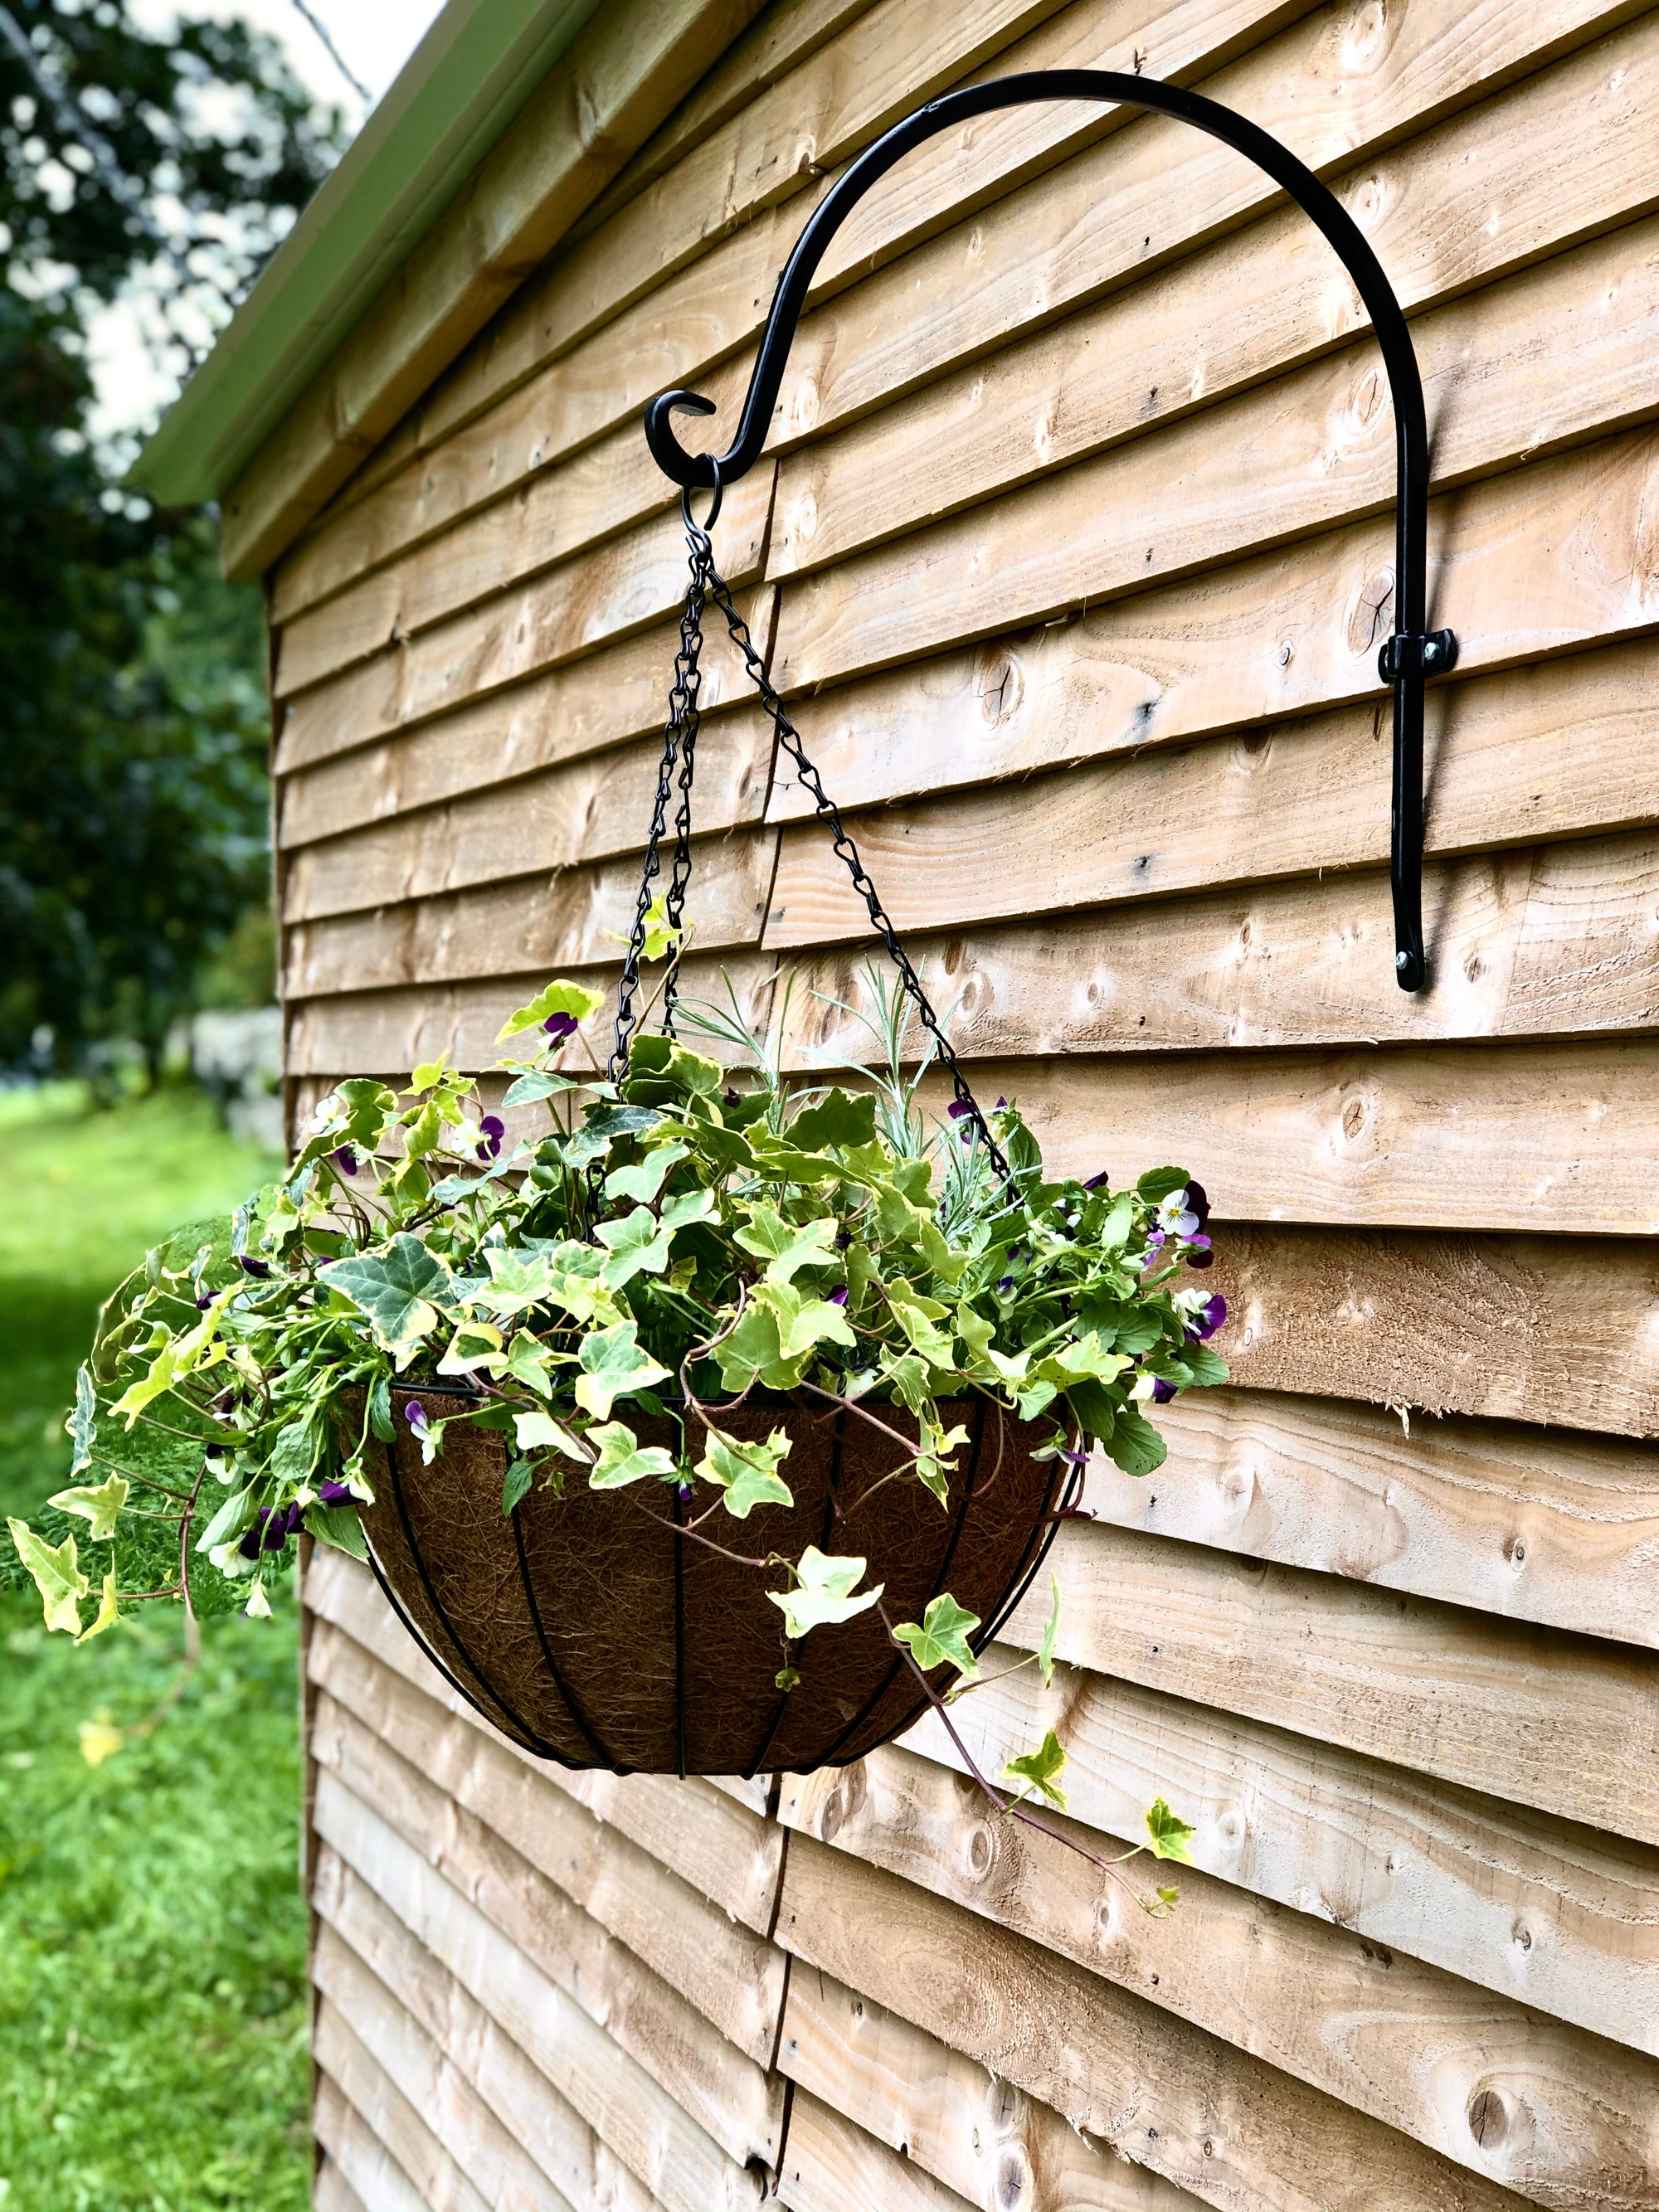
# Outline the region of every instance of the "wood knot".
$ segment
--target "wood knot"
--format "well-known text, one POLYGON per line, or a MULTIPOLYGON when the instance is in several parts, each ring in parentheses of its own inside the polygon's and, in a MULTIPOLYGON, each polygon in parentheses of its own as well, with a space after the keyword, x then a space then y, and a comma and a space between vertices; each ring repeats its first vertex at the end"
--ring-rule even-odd
POLYGON ((975 1827, 969 1838, 968 1850, 969 1869, 975 1879, 982 1881, 988 1876, 994 1863, 996 1853, 995 1841, 988 1826, 982 1823, 975 1827))
POLYGON ((1508 2132, 1509 2117, 1501 2095, 1492 2088, 1481 2088, 1472 2099, 1468 2110, 1468 2126, 1475 2142, 1482 2149, 1491 2149, 1500 2144, 1508 2132))
POLYGON ((1027 2203, 1029 2174, 1023 2153, 1010 2148, 1000 2160, 996 2180, 994 2202, 1000 2212, 1015 2212, 1027 2203))

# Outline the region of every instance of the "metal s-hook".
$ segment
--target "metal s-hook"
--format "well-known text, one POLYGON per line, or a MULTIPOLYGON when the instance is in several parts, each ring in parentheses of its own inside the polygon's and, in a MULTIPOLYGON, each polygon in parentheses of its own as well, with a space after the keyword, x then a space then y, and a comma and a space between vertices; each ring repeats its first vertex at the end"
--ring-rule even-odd
POLYGON ((671 417, 676 410, 711 415, 713 404, 691 391, 674 390, 651 401, 644 415, 648 448, 668 477, 684 487, 720 487, 738 479, 758 459, 771 422, 790 347, 811 281, 831 237, 868 190, 910 149, 975 116, 1031 101, 1091 100, 1137 106, 1192 124, 1254 161, 1302 207, 1339 255, 1361 294, 1384 359, 1395 413, 1396 441, 1396 537, 1395 629, 1379 655, 1379 672, 1395 693, 1391 869, 1398 983, 1408 992, 1423 989, 1427 975, 1421 924, 1424 684, 1426 676, 1444 674, 1455 662, 1458 644, 1451 630, 1425 633, 1428 441, 1420 374, 1407 325, 1392 286, 1362 232, 1329 189, 1278 140, 1233 111, 1182 88, 1115 72, 1054 70, 994 80, 938 97, 898 123, 849 164, 807 222, 781 271, 733 443, 725 456, 691 455, 680 445, 671 417))

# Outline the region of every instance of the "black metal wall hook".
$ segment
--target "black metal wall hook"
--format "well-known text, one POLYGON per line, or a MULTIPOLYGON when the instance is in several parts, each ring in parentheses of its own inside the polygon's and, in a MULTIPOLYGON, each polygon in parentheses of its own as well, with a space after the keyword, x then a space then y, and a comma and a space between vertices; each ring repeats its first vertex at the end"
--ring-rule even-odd
POLYGON ((1100 70, 1057 70, 1008 76, 942 95, 894 126, 849 165, 809 220, 781 274, 734 443, 721 459, 686 453, 671 421, 675 410, 712 415, 714 404, 690 391, 672 391, 652 400, 645 413, 646 436, 653 456, 671 479, 684 487, 732 483, 757 459, 771 421, 790 347, 811 283, 831 237, 869 189, 907 153, 936 134, 975 117, 1030 101, 1095 100, 1139 106, 1193 124, 1255 162, 1291 196, 1323 234, 1354 280, 1370 314, 1387 368, 1395 421, 1397 469, 1395 630, 1379 654, 1379 673, 1395 692, 1391 866, 1398 982, 1406 991, 1420 991, 1427 979, 1421 921, 1423 818, 1423 697, 1425 676, 1444 674, 1456 661, 1457 641, 1450 630, 1425 633, 1428 441, 1420 374, 1409 331, 1394 290, 1364 236, 1327 185, 1273 137, 1236 112, 1197 94, 1156 81, 1100 70))

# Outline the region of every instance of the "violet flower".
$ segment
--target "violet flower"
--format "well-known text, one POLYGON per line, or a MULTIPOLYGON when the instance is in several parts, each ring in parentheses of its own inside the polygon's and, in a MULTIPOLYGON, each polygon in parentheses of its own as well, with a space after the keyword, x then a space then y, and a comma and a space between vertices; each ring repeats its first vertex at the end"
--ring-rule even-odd
POLYGON ((1190 1340, 1201 1341, 1209 1339, 1221 1328, 1226 1320, 1228 1309, 1224 1297, 1218 1292, 1212 1295, 1187 1322, 1186 1333, 1190 1340))
POLYGON ((1092 1191, 1107 1182, 1109 1173, 1108 1170, 1102 1170, 1084 1182, 1083 1187, 1085 1190, 1092 1191))
POLYGON ((1195 1182, 1188 1183, 1186 1193, 1186 1209, 1198 1216, 1198 1227, 1202 1231, 1207 1224, 1210 1211, 1210 1203, 1202 1185, 1195 1182))
POLYGON ((1007 1274, 1000 1279, 996 1285, 996 1289, 999 1294, 1006 1294, 1012 1292, 1016 1286, 1016 1279, 1011 1274, 1007 1274))
POLYGON ((416 1437, 424 1442, 429 1432, 429 1425, 424 1405, 417 1399, 410 1398, 404 1406, 404 1417, 416 1437))
POLYGON ((498 1115, 490 1115, 483 1116, 479 1125, 483 1140, 477 1147, 478 1158, 494 1159, 499 1157, 506 1132, 505 1122, 498 1115))
POLYGON ((549 1017, 542 1023, 542 1027, 556 1046, 562 1044, 577 1030, 578 1023, 574 1016, 568 1012, 556 1012, 549 1017))
POLYGON ((1158 1405, 1166 1404, 1173 1400, 1176 1395, 1176 1386, 1160 1377, 1154 1377, 1152 1402, 1158 1405))
POLYGON ((338 1171, 347 1176, 355 1176, 358 1172, 358 1164, 354 1149, 349 1143, 339 1146, 331 1155, 331 1163, 338 1171))
POLYGON ((831 1291, 827 1302, 843 1308, 848 1301, 848 1286, 844 1284, 831 1291))
POLYGON ((348 1485, 332 1479, 322 1481, 319 1486, 319 1502, 325 1505, 355 1503, 354 1494, 348 1485))
POLYGON ((269 1262, 246 1255, 239 1255, 239 1264, 246 1273, 257 1279, 268 1279, 272 1271, 269 1262))
POLYGON ((1189 1267, 1200 1270, 1213 1266, 1213 1255, 1211 1238, 1205 1235, 1199 1235, 1189 1240, 1189 1251, 1187 1263, 1189 1267))

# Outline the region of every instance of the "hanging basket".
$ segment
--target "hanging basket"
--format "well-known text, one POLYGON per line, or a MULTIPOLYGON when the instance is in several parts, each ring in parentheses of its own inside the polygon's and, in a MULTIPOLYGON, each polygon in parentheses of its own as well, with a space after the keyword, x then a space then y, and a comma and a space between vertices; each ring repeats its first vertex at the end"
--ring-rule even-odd
MULTIPOLYGON (((574 1768, 748 1776, 763 1770, 800 1771, 853 1762, 912 1724, 927 1699, 875 1610, 787 1648, 782 1613, 766 1593, 787 1585, 782 1565, 760 1574, 574 1477, 562 1498, 538 1489, 503 1517, 504 1439, 472 1425, 454 1428, 428 1467, 403 1412, 418 1396, 433 1420, 465 1410, 464 1398, 399 1389, 395 1443, 381 1449, 374 1502, 362 1515, 377 1575, 397 1611, 454 1687, 526 1752, 574 1768), (781 1690, 776 1678, 792 1662, 799 1680, 781 1690)), ((732 1528, 744 1553, 799 1552, 804 1529, 835 1550, 863 1553, 889 1619, 915 1620, 945 1588, 981 1620, 975 1647, 988 1643, 1040 1566, 1076 1477, 1067 1461, 1030 1457, 1039 1432, 987 1398, 941 1405, 970 1434, 944 1504, 908 1471, 886 1482, 906 1453, 872 1423, 839 1413, 826 1421, 787 1403, 747 1405, 720 1417, 726 1431, 748 1441, 781 1426, 789 1433, 793 1509, 761 1506, 732 1528)), ((666 1418, 639 1423, 641 1443, 678 1447, 677 1425, 666 1418)), ((914 1447, 916 1424, 903 1408, 881 1405, 876 1417, 914 1447)))

